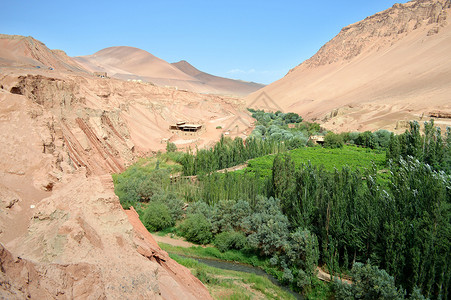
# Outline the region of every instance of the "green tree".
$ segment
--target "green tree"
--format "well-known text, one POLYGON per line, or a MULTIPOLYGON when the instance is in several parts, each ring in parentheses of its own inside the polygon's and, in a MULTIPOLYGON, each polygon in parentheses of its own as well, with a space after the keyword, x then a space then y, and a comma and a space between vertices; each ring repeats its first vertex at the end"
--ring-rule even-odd
POLYGON ((233 249, 240 250, 247 247, 247 241, 246 236, 241 232, 229 231, 227 232, 223 232, 215 236, 214 245, 222 252, 233 249))
POLYGON ((383 270, 380 270, 377 266, 373 266, 369 264, 355 263, 351 271, 351 275, 353 284, 344 283, 337 279, 334 282, 335 295, 336 299, 366 299, 370 300, 381 299, 404 299, 405 292, 402 289, 398 289, 395 285, 393 277, 383 270))
POLYGON ((328 148, 342 148, 344 144, 343 137, 340 135, 336 134, 332 132, 328 132, 324 138, 324 146, 328 148))
POLYGON ((167 207, 162 203, 156 202, 148 205, 142 217, 142 221, 145 227, 150 231, 156 231, 164 229, 170 227, 174 225, 174 220, 171 216, 167 207))
POLYGON ((177 146, 173 143, 168 141, 166 147, 166 151, 169 152, 176 152, 177 150, 177 146))
POLYGON ((213 237, 211 224, 209 220, 202 214, 193 214, 195 215, 190 215, 186 218, 184 222, 180 224, 179 228, 182 235, 189 241, 194 243, 203 244, 207 244, 211 241, 213 237))

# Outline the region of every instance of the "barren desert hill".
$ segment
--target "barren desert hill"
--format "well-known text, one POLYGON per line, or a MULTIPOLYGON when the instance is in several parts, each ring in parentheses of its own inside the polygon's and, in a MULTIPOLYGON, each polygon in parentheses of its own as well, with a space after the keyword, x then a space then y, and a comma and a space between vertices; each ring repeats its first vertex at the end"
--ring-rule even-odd
POLYGON ((35 68, 49 68, 62 71, 77 72, 87 72, 74 60, 61 50, 49 50, 46 45, 30 36, 28 37, 13 35, 0 34, 0 67, 35 68))
POLYGON ((147 298, 154 299, 209 299, 208 290, 188 270, 174 262, 153 240, 143 228, 136 214, 123 210, 116 195, 110 174, 119 172, 142 156, 165 148, 167 140, 173 142, 179 147, 203 147, 218 139, 223 131, 215 128, 219 125, 227 131, 228 125, 235 130, 230 135, 250 134, 252 120, 247 113, 242 99, 201 94, 110 78, 98 78, 81 68, 69 64, 72 60, 63 54, 49 49, 42 43, 30 38, 5 36, 0 41, 0 150, 0 275, 0 298, 14 299, 35 298, 54 299, 92 298, 101 299, 147 298), (179 121, 202 124, 203 130, 191 136, 178 135, 169 130, 169 126, 179 121), (239 129, 233 122, 237 117, 241 121, 239 129), (53 65, 52 70, 43 66, 53 65))
MULTIPOLYGON (((373 130, 381 128, 393 130, 400 121, 427 119, 432 112, 447 113, 451 112, 451 80, 451 22, 450 18, 451 4, 450 0, 416 0, 403 4, 396 4, 388 9, 342 29, 340 33, 327 43, 312 57, 293 69, 283 78, 247 97, 248 105, 258 106, 259 97, 264 93, 286 111, 294 111, 311 120, 321 120, 327 128, 343 131, 354 130, 373 130)), ((449 119, 439 119, 436 123, 443 126, 451 124, 449 119)))
POLYGON ((231 94, 239 96, 245 96, 260 89, 264 87, 265 85, 257 83, 231 79, 212 75, 199 70, 193 66, 188 62, 184 60, 180 61, 172 64, 180 70, 189 75, 197 79, 203 83, 216 89, 222 94, 231 94))
POLYGON ((113 77, 124 79, 132 79, 138 76, 156 81, 161 80, 194 81, 194 79, 176 68, 170 64, 146 51, 134 47, 122 46, 112 47, 103 49, 91 55, 76 57, 74 59, 91 71, 105 71, 113 77))
POLYGON ((182 67, 181 64, 171 64, 159 58, 144 50, 132 47, 124 46, 104 48, 92 55, 75 57, 74 59, 85 68, 92 72, 99 71, 107 72, 109 76, 123 80, 134 79, 152 83, 159 86, 167 86, 178 89, 182 89, 200 93, 220 94, 225 95, 244 96, 261 88, 263 85, 218 77, 198 71, 193 73, 193 67, 182 67))

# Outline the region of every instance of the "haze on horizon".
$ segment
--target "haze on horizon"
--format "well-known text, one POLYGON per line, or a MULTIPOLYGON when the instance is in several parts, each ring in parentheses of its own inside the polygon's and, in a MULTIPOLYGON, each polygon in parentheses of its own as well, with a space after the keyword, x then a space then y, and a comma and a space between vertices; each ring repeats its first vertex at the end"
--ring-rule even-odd
POLYGON ((232 1, 218 3, 197 0, 192 1, 147 1, 112 3, 108 1, 78 1, 76 5, 57 1, 31 1, 27 3, 10 1, 3 4, 4 15, 0 20, 1 33, 31 36, 44 42, 49 48, 64 50, 70 56, 79 56, 92 54, 104 48, 114 46, 130 46, 143 49, 169 62, 186 60, 200 70, 219 76, 268 84, 281 78, 292 68, 311 56, 324 44, 336 35, 343 27, 361 20, 368 16, 390 7, 397 2, 393 0, 367 1, 347 0, 338 2, 329 0, 320 2, 302 1, 232 1))

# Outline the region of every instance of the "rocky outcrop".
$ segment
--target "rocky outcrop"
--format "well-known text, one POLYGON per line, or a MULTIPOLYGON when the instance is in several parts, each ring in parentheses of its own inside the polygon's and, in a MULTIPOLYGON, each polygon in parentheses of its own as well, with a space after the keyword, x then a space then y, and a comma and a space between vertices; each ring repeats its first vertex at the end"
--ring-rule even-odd
POLYGON ((42 264, 33 262, 13 255, 0 243, 0 298, 5 299, 106 299, 106 296, 100 272, 96 266, 84 263, 74 264, 42 264))
POLYGON ((27 233, 9 243, 9 247, 15 249, 14 256, 1 245, 0 250, 0 279, 2 283, 0 287, 0 295, 6 298, 72 299, 76 298, 85 299, 210 299, 208 292, 200 281, 191 274, 189 270, 170 259, 167 253, 161 250, 142 224, 135 211, 124 212, 112 190, 112 180, 110 175, 85 177, 81 171, 65 177, 63 184, 55 187, 51 196, 37 203, 27 233))
POLYGON ((80 72, 87 73, 87 71, 71 58, 67 56, 65 52, 61 50, 51 50, 47 48, 45 44, 29 36, 27 37, 16 35, 12 35, 0 34, 0 55, 2 59, 0 61, 0 66, 31 67, 36 68, 36 67, 54 70, 59 70, 71 72, 80 72))
POLYGON ((438 118, 451 119, 451 112, 447 111, 433 111, 429 113, 429 116, 433 118, 438 118))

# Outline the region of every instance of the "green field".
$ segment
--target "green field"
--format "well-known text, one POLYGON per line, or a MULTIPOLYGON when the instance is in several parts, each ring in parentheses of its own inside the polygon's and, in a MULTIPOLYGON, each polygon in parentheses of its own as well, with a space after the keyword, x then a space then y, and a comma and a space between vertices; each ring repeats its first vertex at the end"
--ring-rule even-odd
MULTIPOLYGON (((379 150, 372 150, 368 148, 362 148, 355 146, 344 146, 343 148, 333 149, 318 147, 305 147, 292 150, 288 152, 297 166, 310 163, 317 166, 323 166, 326 170, 331 171, 347 166, 352 169, 363 168, 371 168, 374 162, 377 169, 383 169, 385 166, 385 151, 379 150)), ((262 176, 270 176, 274 158, 273 154, 249 160, 248 167, 238 172, 257 172, 262 176)))

